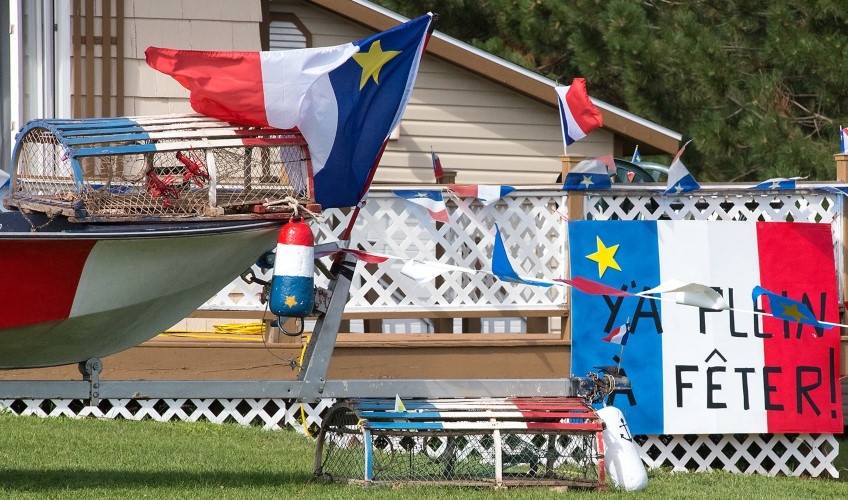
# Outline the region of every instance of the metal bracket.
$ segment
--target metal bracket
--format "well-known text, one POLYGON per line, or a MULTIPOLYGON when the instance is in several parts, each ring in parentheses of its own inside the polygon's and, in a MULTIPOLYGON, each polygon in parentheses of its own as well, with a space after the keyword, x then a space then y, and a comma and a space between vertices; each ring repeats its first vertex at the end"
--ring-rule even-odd
POLYGON ((103 364, 100 358, 94 357, 78 364, 78 368, 83 377, 84 380, 89 382, 89 406, 98 406, 100 398, 100 380, 99 375, 103 368, 103 364))

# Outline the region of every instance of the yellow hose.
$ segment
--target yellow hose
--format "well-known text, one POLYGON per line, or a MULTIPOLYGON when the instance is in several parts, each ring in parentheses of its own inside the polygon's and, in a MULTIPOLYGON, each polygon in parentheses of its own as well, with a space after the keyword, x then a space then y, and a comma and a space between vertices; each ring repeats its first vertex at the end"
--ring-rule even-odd
POLYGON ((160 335, 171 337, 204 339, 205 340, 217 340, 247 342, 262 342, 266 329, 265 323, 261 322, 255 323, 241 323, 219 324, 213 325, 213 332, 205 331, 169 330, 161 333, 160 335))
MULTIPOLYGON (((302 423, 305 433, 307 437, 312 437, 310 432, 308 428, 306 416, 304 407, 303 403, 300 403, 300 407, 302 423)), ((308 346, 310 338, 308 334, 304 336, 305 341, 302 348, 299 360, 299 365, 301 368, 305 357, 306 350, 308 346)))
MULTIPOLYGON (((264 323, 261 322, 257 323, 236 323, 216 325, 213 326, 214 332, 198 332, 174 330, 169 330, 160 334, 164 336, 184 338, 191 338, 211 340, 222 340, 248 342, 263 342, 266 327, 264 323)), ((304 404, 300 403, 300 408, 302 423, 304 431, 307 437, 312 437, 308 427, 304 404)), ((305 334, 303 344, 298 363, 302 367, 310 337, 305 334)))

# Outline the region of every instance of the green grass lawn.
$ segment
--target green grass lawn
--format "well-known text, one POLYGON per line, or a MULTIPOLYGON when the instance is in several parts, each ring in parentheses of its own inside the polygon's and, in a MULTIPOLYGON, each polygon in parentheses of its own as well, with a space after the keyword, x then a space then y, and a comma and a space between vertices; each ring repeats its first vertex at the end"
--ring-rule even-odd
MULTIPOLYGON (((848 482, 827 479, 777 478, 719 472, 673 474, 667 471, 650 471, 647 491, 635 493, 616 492, 557 491, 546 488, 517 488, 501 490, 419 486, 365 487, 358 485, 327 484, 312 481, 314 442, 292 431, 269 431, 230 424, 193 423, 24 417, 0 413, 0 498, 186 498, 303 499, 320 498, 348 500, 394 498, 408 499, 489 498, 528 499, 653 498, 732 499, 786 498, 823 499, 848 498, 848 482)), ((843 462, 842 475, 848 475, 843 462)))

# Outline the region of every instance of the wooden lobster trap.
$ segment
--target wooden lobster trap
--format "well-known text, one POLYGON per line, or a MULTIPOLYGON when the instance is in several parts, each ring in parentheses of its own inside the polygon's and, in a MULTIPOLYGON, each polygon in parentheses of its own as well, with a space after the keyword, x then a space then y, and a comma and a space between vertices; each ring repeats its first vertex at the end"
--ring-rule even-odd
POLYGON ((228 219, 282 217, 302 206, 312 212, 321 210, 314 202, 311 162, 306 141, 298 131, 259 127, 234 126, 226 122, 198 115, 167 115, 151 117, 38 120, 28 123, 18 134, 13 156, 12 193, 3 200, 6 207, 66 216, 74 221, 96 221, 167 220, 171 218, 228 219))
POLYGON ((371 398, 341 400, 334 405, 323 420, 317 444, 314 476, 332 481, 377 484, 417 483, 480 487, 529 486, 559 486, 594 489, 605 489, 603 422, 583 398, 579 397, 536 398, 410 399, 398 405, 398 400, 371 398))

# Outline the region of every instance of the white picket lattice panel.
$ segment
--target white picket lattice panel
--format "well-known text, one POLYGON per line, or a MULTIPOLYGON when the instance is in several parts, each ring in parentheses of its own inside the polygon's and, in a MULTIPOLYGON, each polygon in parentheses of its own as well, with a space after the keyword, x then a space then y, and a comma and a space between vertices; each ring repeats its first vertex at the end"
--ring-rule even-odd
MULTIPOLYGON (((650 468, 665 466, 680 471, 706 471, 717 469, 738 473, 818 477, 828 474, 836 479, 840 476, 833 463, 839 451, 839 443, 833 434, 743 434, 739 435, 684 435, 634 436, 644 463, 650 468)), ((98 406, 87 406, 77 399, 26 399, 0 400, 0 408, 23 416, 83 418, 89 417, 111 419, 197 422, 202 421, 217 423, 233 422, 244 426, 253 425, 268 430, 289 428, 306 435, 306 428, 314 430, 320 427, 324 413, 336 402, 332 399, 323 399, 312 405, 286 399, 178 399, 103 399, 98 406)), ((477 441, 468 440, 468 449, 458 451, 459 456, 476 452, 477 441)))
POLYGON ((197 399, 191 398, 155 399, 104 399, 96 406, 90 406, 78 399, 0 399, 0 411, 6 410, 22 416, 88 418, 120 419, 138 421, 148 419, 161 422, 175 421, 223 423, 231 422, 246 426, 250 425, 259 426, 267 430, 278 430, 284 428, 291 428, 301 433, 306 433, 304 426, 313 429, 320 426, 322 413, 335 403, 332 399, 321 400, 315 404, 302 404, 290 399, 197 399))
POLYGON ((795 191, 779 191, 747 190, 729 186, 720 186, 710 190, 705 190, 673 196, 665 196, 647 192, 643 189, 623 187, 618 187, 606 192, 593 192, 585 197, 583 218, 594 220, 658 220, 662 219, 683 220, 787 221, 832 223, 841 210, 838 197, 833 194, 802 189, 795 191))
MULTIPOLYGON (((566 203, 564 192, 556 189, 520 188, 488 207, 471 198, 459 198, 445 195, 450 224, 438 224, 408 205, 388 188, 374 188, 358 216, 349 243, 349 247, 419 261, 440 262, 474 270, 490 270, 496 224, 499 228, 507 251, 518 274, 539 279, 564 278, 567 268, 567 223, 552 211, 566 203)), ((499 311, 517 311, 514 319, 482 319, 484 332, 520 333, 525 330, 522 311, 563 311, 566 305, 565 287, 532 287, 499 281, 487 273, 446 273, 436 280, 420 284, 400 273, 403 260, 392 260, 379 265, 358 263, 345 311, 349 313, 381 313, 389 319, 395 314, 425 313, 436 311, 499 311)), ((265 311, 266 305, 260 300, 262 285, 248 284, 238 278, 204 304, 200 309, 218 311, 265 311)), ((332 209, 324 212, 323 217, 312 224, 316 243, 338 241, 342 238, 351 218, 351 210, 332 209)), ((432 331, 422 320, 411 319, 384 325, 384 332, 414 333, 432 331)), ((253 272, 259 279, 270 280, 273 274, 254 265, 253 272)), ((316 272, 316 286, 327 287, 328 279, 316 272)))
POLYGON ((732 435, 688 435, 634 436, 640 448, 640 456, 648 467, 670 466, 676 471, 706 471, 722 469, 733 473, 753 473, 774 476, 778 475, 819 477, 827 474, 838 479, 839 473, 833 463, 839 452, 839 442, 833 434, 736 434, 732 435))
MULTIPOLYGON (((566 192, 544 187, 519 188, 492 205, 486 206, 471 198, 445 196, 451 223, 443 224, 415 216, 404 200, 393 195, 389 187, 373 188, 352 230, 350 247, 422 261, 435 261, 471 269, 490 269, 494 230, 496 224, 518 274, 541 279, 564 278, 567 268, 567 224, 554 210, 565 212, 566 192)), ((746 190, 731 186, 719 186, 692 194, 663 196, 630 186, 614 186, 609 192, 586 194, 582 217, 593 220, 674 220, 795 221, 831 223, 837 262, 841 264, 842 250, 841 200, 835 195, 807 190, 772 192, 746 190)), ((484 273, 445 273, 438 281, 420 284, 400 274, 401 261, 390 261, 378 266, 358 263, 346 312, 393 313, 404 312, 513 310, 518 311, 563 309, 567 304, 564 287, 531 287, 501 282, 484 273)), ((200 308, 206 310, 241 310, 264 311, 265 305, 260 302, 261 286, 236 279, 200 308)), ((313 224, 317 242, 338 241, 342 236, 352 214, 349 210, 331 209, 323 213, 324 220, 313 224)), ((272 274, 253 267, 257 277, 268 280, 272 274)), ((326 278, 316 274, 316 285, 327 286, 326 278)))

